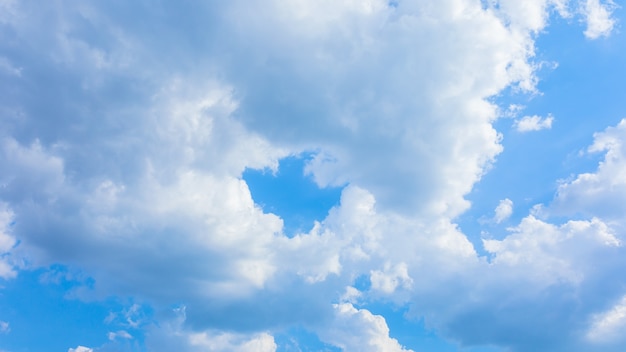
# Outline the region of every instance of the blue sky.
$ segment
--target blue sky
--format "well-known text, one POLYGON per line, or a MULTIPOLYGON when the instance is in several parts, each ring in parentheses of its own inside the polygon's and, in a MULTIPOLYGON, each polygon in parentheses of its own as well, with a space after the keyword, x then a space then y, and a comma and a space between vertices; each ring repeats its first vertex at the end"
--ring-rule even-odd
POLYGON ((566 351, 623 351, 626 347, 626 295, 624 239, 626 235, 626 49, 624 4, 601 0, 288 1, 170 2, 0 0, 0 352, 40 351, 460 351, 471 352, 566 351))

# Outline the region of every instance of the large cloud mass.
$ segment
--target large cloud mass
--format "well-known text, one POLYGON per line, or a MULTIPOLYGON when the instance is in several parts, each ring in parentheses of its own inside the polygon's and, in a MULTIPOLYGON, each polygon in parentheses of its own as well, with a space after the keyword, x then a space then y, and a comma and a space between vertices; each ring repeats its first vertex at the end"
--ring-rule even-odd
MULTIPOLYGON (((0 1, 0 277, 11 278, 18 270, 61 264, 86 273, 95 279, 95 287, 76 291, 81 298, 134 297, 165 311, 174 304, 183 306, 146 331, 146 344, 157 349, 271 351, 278 347, 271 333, 303 325, 326 342, 348 351, 406 351, 389 333, 385 318, 357 305, 377 300, 410 307, 410 314, 461 345, 495 345, 520 350, 567 350, 573 346, 621 346, 613 331, 624 324, 623 282, 613 276, 624 266, 621 239, 624 190, 624 122, 598 135, 591 151, 606 151, 606 159, 595 173, 582 175, 562 185, 547 212, 572 207, 585 218, 553 224, 530 215, 499 239, 484 240, 487 257, 481 256, 452 220, 470 206, 465 197, 503 149, 493 124, 500 108, 489 99, 507 89, 535 92, 534 39, 547 24, 551 12, 566 16, 583 4, 564 1, 312 1, 191 3, 0 1), (253 200, 242 174, 246 168, 277 169, 279 159, 304 152, 315 153, 305 169, 320 187, 345 185, 340 202, 308 232, 286 237, 280 216, 264 212, 253 200), (356 288, 355 280, 366 277, 369 286, 356 288), (345 291, 359 299, 345 300, 345 291), (601 207, 609 199, 616 207, 601 207)), ((589 0, 585 5, 589 38, 610 33, 610 7, 589 0)), ((497 223, 511 215, 511 200, 497 215, 497 223)))

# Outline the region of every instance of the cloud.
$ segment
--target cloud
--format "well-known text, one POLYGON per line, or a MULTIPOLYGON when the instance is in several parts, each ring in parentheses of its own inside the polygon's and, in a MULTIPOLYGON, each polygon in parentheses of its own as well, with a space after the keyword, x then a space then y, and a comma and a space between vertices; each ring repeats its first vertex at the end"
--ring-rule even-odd
POLYGON ((68 352, 93 352, 94 350, 90 348, 82 346, 79 346, 75 348, 70 348, 69 347, 68 352))
MULTIPOLYGON (((534 37, 546 26, 551 8, 566 14, 564 1, 501 1, 498 6, 484 6, 478 1, 401 2, 369 1, 229 2, 151 6, 121 1, 95 4, 15 3, 2 19, 13 42, 31 44, 7 46, 6 62, 22 73, 2 83, 1 103, 13 116, 2 121, 0 149, 1 250, 35 268, 59 263, 87 272, 95 281, 94 287, 79 287, 71 294, 77 298, 137 297, 161 310, 182 303, 186 308, 151 325, 138 324, 131 307, 118 318, 146 332, 146 345, 155 351, 272 351, 277 348, 272 333, 286 326, 305 326, 326 341, 346 350, 405 350, 390 334, 384 318, 345 302, 336 304, 340 293, 358 277, 368 277, 372 287, 349 296, 408 306, 412 314, 463 345, 495 344, 519 350, 546 341, 558 351, 559 338, 585 329, 576 323, 603 310, 592 302, 607 302, 624 293, 602 280, 601 268, 613 274, 611 260, 621 264, 619 239, 601 217, 555 225, 528 216, 501 239, 484 241, 489 258, 479 257, 470 241, 452 221, 471 205, 465 198, 502 150, 501 137, 492 125, 499 109, 490 99, 508 88, 535 91, 534 37), (320 186, 343 185, 341 201, 307 233, 286 238, 279 215, 262 212, 241 176, 245 168, 276 169, 279 159, 305 151, 316 153, 305 169, 320 186)), ((518 128, 530 130, 550 127, 552 117, 520 119, 518 128)), ((504 220, 512 210, 512 201, 499 205, 495 218, 504 220)), ((127 330, 118 330, 113 339, 126 338, 127 330)), ((568 193, 568 186, 559 189, 559 197, 568 193)), ((69 351, 91 351, 82 345, 69 351)), ((611 156, 617 147, 605 144, 611 156)))
POLYGON ((551 129, 554 118, 550 115, 544 118, 536 115, 532 116, 526 116, 520 119, 515 121, 514 126, 518 132, 523 132, 537 131, 545 129, 551 129))
MULTIPOLYGON (((428 298, 428 303, 418 305, 425 313, 426 321, 465 346, 495 344, 516 351, 535 350, 540 351, 597 350, 597 346, 589 343, 584 335, 573 332, 587 330, 587 320, 596 313, 600 302, 609 302, 624 294, 619 273, 623 264, 623 247, 611 228, 597 219, 586 221, 569 221, 561 225, 555 225, 527 216, 503 240, 484 240, 484 247, 491 256, 490 262, 468 268, 463 277, 473 274, 473 283, 462 279, 451 285, 448 299, 420 296, 414 297, 415 303, 428 298), (444 306, 445 301, 456 301, 455 307, 444 306), (561 338, 566 333, 571 337, 566 341, 561 338), (472 329, 467 327, 480 325, 480 328, 472 329)), ((437 291, 443 297, 444 291, 437 291)))
POLYGON ((489 3, 496 8, 500 15, 504 17, 507 22, 510 22, 511 27, 515 30, 522 31, 528 31, 536 33, 544 28, 547 24, 550 8, 555 8, 561 16, 568 16, 568 0, 534 0, 521 2, 512 0, 501 0, 499 1, 489 1, 489 3))
POLYGON ((371 272, 370 276, 371 288, 374 290, 380 290, 387 294, 393 293, 399 285, 409 289, 413 281, 409 276, 407 266, 405 263, 398 263, 392 269, 388 263, 385 266, 384 271, 376 270, 371 272))
POLYGON ((509 218, 512 214, 513 210, 513 203, 510 199, 506 198, 506 199, 501 200, 497 207, 496 206, 494 220, 496 223, 500 223, 505 220, 509 218))
POLYGON ((120 331, 113 332, 109 332, 107 335, 108 339, 112 341, 113 341, 119 338, 122 339, 132 339, 133 337, 127 331, 123 330, 118 330, 120 331))
POLYGON ((559 186, 555 199, 547 211, 548 213, 559 214, 595 216, 623 225, 622 216, 626 208, 623 200, 626 196, 626 183, 623 176, 626 171, 626 120, 622 120, 616 126, 607 128, 605 131, 594 135, 594 142, 588 149, 589 153, 605 152, 604 157, 595 172, 584 173, 577 175, 572 179, 563 181, 559 186))
POLYGON ((613 11, 618 7, 613 1, 609 0, 602 2, 599 0, 586 0, 582 8, 582 12, 586 19, 587 24, 587 28, 584 33, 587 38, 594 39, 604 36, 609 36, 615 25, 616 21, 611 17, 613 11))
POLYGON ((7 279, 15 277, 17 273, 14 269, 10 259, 9 253, 16 243, 15 239, 11 234, 15 215, 8 204, 0 201, 0 277, 7 279))
POLYGON ((389 337, 389 329, 383 316, 375 315, 365 309, 356 309, 351 303, 341 303, 335 305, 335 317, 328 327, 319 333, 320 337, 324 340, 340 348, 344 351, 363 351, 365 352, 386 351, 392 352, 409 351, 401 346, 396 339, 389 337))
POLYGON ((227 332, 216 330, 192 331, 186 330, 184 324, 186 319, 186 307, 181 307, 173 310, 174 317, 157 326, 151 324, 146 333, 146 344, 150 351, 163 352, 175 350, 194 352, 196 351, 225 352, 229 351, 244 352, 272 352, 276 351, 277 347, 273 337, 269 334, 264 332, 248 334, 244 333, 227 332))
POLYGON ((626 297, 623 297, 616 305, 606 312, 594 315, 593 321, 591 326, 587 333, 587 338, 596 343, 611 342, 615 340, 623 339, 622 332, 626 325, 626 297))
MULTIPOLYGON (((279 11, 273 5, 246 9, 243 15, 255 42, 266 42, 272 38, 282 38, 270 47, 254 47, 250 57, 263 56, 281 63, 281 70, 267 70, 268 66, 259 66, 248 79, 247 94, 259 97, 241 102, 241 119, 249 128, 258 131, 277 143, 323 150, 306 168, 320 186, 342 185, 348 182, 367 189, 374 194, 379 206, 400 211, 457 214, 469 205, 462 197, 479 178, 483 169, 501 150, 498 135, 489 123, 496 118, 496 107, 484 99, 510 84, 519 84, 529 88, 533 79, 529 38, 512 34, 492 12, 483 12, 478 3, 459 3, 445 2, 433 7, 418 2, 393 8, 386 7, 364 14, 359 6, 349 2, 330 13, 346 16, 343 20, 329 15, 324 6, 308 7, 303 15, 299 6, 281 4, 279 11), (272 22, 280 25, 268 28, 258 15, 281 16, 272 22), (429 47, 428 51, 406 51, 406 42, 413 47, 429 47), (264 88, 267 81, 277 82, 272 92, 264 88), (415 82, 420 82, 420 94, 413 94, 415 82), (317 29, 320 19, 325 19, 323 28, 317 29), (394 170, 388 173, 376 172, 381 169, 394 170), (450 44, 445 38, 459 38, 450 44), (476 46, 488 48, 480 51, 473 50, 476 46), (344 31, 346 23, 354 24, 344 31)), ((232 73, 236 81, 243 79, 241 70, 232 73)), ((242 66, 259 65, 245 62, 242 66)))
POLYGON ((189 336, 189 343, 200 350, 205 351, 221 351, 262 352, 271 352, 276 351, 277 346, 272 336, 265 333, 258 334, 251 338, 242 340, 239 336, 231 334, 223 333, 212 335, 205 333, 195 333, 189 336))
POLYGON ((483 240, 486 251, 495 255, 492 262, 500 265, 515 267, 522 264, 531 266, 532 268, 523 269, 522 275, 530 275, 539 281, 548 280, 561 280, 575 282, 584 278, 580 274, 587 269, 581 259, 584 254, 593 256, 595 253, 590 249, 579 248, 586 242, 591 248, 596 247, 605 248, 620 247, 621 243, 615 236, 607 225, 597 219, 589 221, 570 221, 559 227, 541 221, 531 216, 524 218, 518 227, 512 229, 513 233, 502 240, 483 240), (570 250, 566 248, 572 246, 570 250))

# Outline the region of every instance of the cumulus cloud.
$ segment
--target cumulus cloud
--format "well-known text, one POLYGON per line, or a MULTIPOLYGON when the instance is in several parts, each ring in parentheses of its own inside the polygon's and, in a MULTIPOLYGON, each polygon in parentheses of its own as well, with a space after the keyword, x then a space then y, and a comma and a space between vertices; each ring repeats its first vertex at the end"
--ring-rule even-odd
POLYGON ((409 289, 413 281, 408 273, 407 265, 404 263, 399 263, 392 268, 390 266, 388 262, 385 266, 384 271, 376 270, 372 271, 370 276, 371 286, 373 290, 379 290, 389 294, 394 292, 398 286, 401 286, 409 289))
MULTIPOLYGON (((301 15, 299 6, 280 4, 280 12, 274 3, 246 10, 246 19, 255 42, 266 42, 271 38, 282 37, 274 46, 254 48, 261 55, 282 63, 281 70, 269 70, 255 62, 249 64, 258 66, 247 90, 247 94, 258 93, 259 99, 242 101, 241 110, 244 124, 278 143, 322 149, 307 169, 320 186, 352 183, 372 191, 380 207, 411 212, 457 214, 469 206, 462 197, 480 177, 484 168, 500 151, 499 136, 490 124, 496 117, 496 107, 484 99, 508 85, 517 84, 531 87, 533 79, 531 40, 513 33, 493 13, 483 11, 477 2, 442 2, 435 7, 421 3, 404 3, 396 8, 379 6, 364 14, 356 3, 347 2, 338 9, 328 10, 324 6, 306 7, 306 13, 301 15), (259 21, 259 13, 280 17, 275 22, 282 26, 268 27, 259 21), (287 107, 282 96, 293 96, 293 87, 302 87, 287 107), (407 42, 413 47, 429 47, 428 56, 422 51, 406 51, 407 42), (264 89, 266 81, 277 82, 272 92, 264 89), (412 94, 414 82, 420 82, 420 95, 412 94), (441 45, 432 45, 434 38, 442 38, 441 45), (375 172, 381 169, 395 170, 389 173, 375 172), (481 51, 473 50, 476 46, 489 48, 481 51), (348 104, 337 104, 347 96, 348 104), (328 13, 345 15, 344 20, 328 13), (354 24, 344 31, 346 21, 354 24), (291 35, 281 36, 286 27, 291 35), (449 44, 444 38, 458 38, 449 44), (275 111, 289 111, 283 115, 275 111)), ((238 81, 241 71, 232 73, 238 81)))
POLYGON ((562 280, 576 282, 583 279, 582 273, 587 270, 582 259, 583 254, 594 256, 593 250, 581 248, 585 243, 591 247, 620 247, 621 243, 615 236, 607 225, 597 219, 589 221, 571 221, 559 227, 539 220, 530 216, 523 219, 519 226, 513 229, 513 233, 502 240, 483 240, 486 251, 495 255, 491 263, 516 267, 521 264, 533 266, 530 270, 522 269, 522 275, 529 275, 538 280, 562 280), (573 247, 568 250, 568 245, 573 247))
POLYGON ((620 283, 615 282, 623 264, 623 246, 610 227, 598 219, 587 221, 570 221, 561 225, 555 225, 528 216, 502 240, 484 240, 484 247, 491 256, 489 262, 469 267, 463 276, 473 274, 471 283, 462 278, 448 284, 450 291, 438 290, 439 295, 449 295, 447 299, 418 295, 414 302, 425 299, 430 302, 417 305, 413 308, 422 310, 428 322, 463 345, 495 344, 516 351, 536 350, 541 351, 597 350, 597 346, 589 344, 585 336, 572 332, 587 330, 587 320, 597 312, 599 302, 611 301, 624 294, 620 283), (446 306, 443 301, 455 301, 455 306, 446 306), (563 334, 571 334, 567 342, 562 339, 563 334), (471 330, 469 326, 481 326, 471 330), (590 261, 594 262, 593 266, 587 265, 590 261))
POLYGON ((592 39, 610 35, 616 23, 612 17, 612 13, 617 6, 612 0, 608 0, 603 2, 599 0, 586 0, 581 11, 586 18, 587 28, 584 33, 587 38, 592 39))
MULTIPOLYGON (((566 14, 566 1, 499 1, 498 6, 459 0, 402 2, 392 7, 385 1, 275 1, 261 3, 237 1, 155 7, 129 2, 16 4, 2 16, 13 42, 31 45, 7 46, 6 62, 22 71, 2 84, 1 104, 20 113, 2 123, 0 149, 1 249, 37 268, 59 263, 84 270, 96 280, 93 288, 78 287, 76 298, 139 297, 161 309, 183 302, 186 308, 147 328, 122 313, 129 326, 146 329, 146 345, 155 351, 275 351, 277 347, 271 331, 306 323, 323 340, 346 350, 406 350, 391 336, 384 318, 348 303, 364 296, 406 306, 444 334, 465 345, 496 344, 520 350, 537 336, 552 343, 581 327, 572 322, 597 311, 588 298, 614 299, 616 291, 584 263, 597 261, 599 270, 619 258, 620 242, 602 218, 554 225, 529 217, 502 239, 484 242, 490 258, 478 257, 471 242, 452 221, 470 206, 465 197, 502 150, 501 137, 493 127, 499 108, 489 99, 509 87, 533 92, 535 88, 534 38, 547 24, 551 8, 566 14), (254 202, 241 173, 247 168, 276 168, 281 158, 306 151, 316 153, 305 169, 320 186, 345 185, 340 202, 308 232, 287 238, 279 215, 266 213, 254 202), (364 275, 372 287, 357 292, 350 290, 343 303, 335 304, 345 288, 364 275), (569 297, 558 311, 545 312, 563 295, 569 297), (142 14, 144 21, 130 21, 119 13, 142 14), (579 288, 588 296, 573 297, 579 288)), ((528 130, 550 127, 552 117, 517 123, 528 130)), ((513 210, 506 198, 495 213, 502 222, 513 210)), ((113 340, 125 340, 131 333, 123 330, 110 333, 113 340)), ((92 349, 80 346, 69 351, 86 352, 92 349)), ((14 275, 0 267, 2 277, 14 275)))
POLYGON ((383 316, 375 315, 365 309, 358 309, 349 303, 341 303, 335 305, 335 317, 331 324, 318 334, 324 340, 340 348, 344 351, 360 351, 369 352, 386 351, 390 352, 411 351, 404 348, 399 344, 397 340, 389 337, 389 329, 383 316))
POLYGON ((554 119, 553 116, 549 115, 545 118, 537 115, 527 116, 515 121, 514 126, 518 132, 524 132, 537 131, 545 129, 549 129, 552 127, 552 123, 554 119))

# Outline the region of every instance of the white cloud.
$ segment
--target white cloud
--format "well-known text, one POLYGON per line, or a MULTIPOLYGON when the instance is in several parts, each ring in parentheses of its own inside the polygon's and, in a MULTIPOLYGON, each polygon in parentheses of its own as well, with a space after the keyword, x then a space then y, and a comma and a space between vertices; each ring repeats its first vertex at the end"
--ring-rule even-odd
POLYGON ((623 332, 626 327, 626 295, 617 304, 607 311, 600 314, 595 314, 590 328, 587 334, 587 338, 596 343, 609 342, 616 340, 623 339, 623 332))
MULTIPOLYGON (((502 240, 483 240, 485 249, 494 255, 492 263, 513 268, 518 268, 521 275, 530 275, 528 279, 535 280, 543 285, 557 282, 561 280, 576 283, 585 278, 586 265, 585 256, 589 261, 596 255, 594 248, 603 248, 620 247, 620 242, 607 225, 597 219, 589 221, 570 221, 561 226, 556 226, 537 219, 532 216, 525 217, 517 228, 510 229, 514 232, 502 240)), ((515 276, 510 271, 508 275, 515 276)))
POLYGON ((109 332, 107 335, 107 336, 109 340, 113 341, 119 338, 122 339, 132 339, 133 337, 127 331, 123 330, 119 330, 115 332, 109 332))
POLYGON ((175 351, 200 352, 272 352, 276 351, 277 346, 272 335, 265 332, 253 333, 237 333, 217 330, 193 331, 185 330, 186 312, 186 307, 182 307, 174 310, 174 318, 163 322, 157 326, 154 325, 150 326, 146 334, 146 340, 147 346, 150 351, 160 352, 175 351))
POLYGON ((68 352, 93 352, 94 350, 90 348, 82 346, 79 346, 75 348, 70 348, 69 347, 68 352))
POLYGON ((512 215, 513 209, 513 203, 510 199, 506 198, 506 199, 501 200, 495 210, 494 222, 499 223, 506 220, 512 215))
POLYGON ((541 30, 546 26, 549 14, 548 9, 550 6, 554 6, 563 13, 566 7, 565 1, 536 0, 526 1, 502 0, 498 1, 491 1, 492 4, 497 4, 498 10, 512 26, 515 30, 537 32, 541 30))
POLYGON ((602 36, 609 36, 614 28, 616 22, 612 17, 613 12, 617 6, 612 0, 603 1, 597 0, 586 0, 582 9, 582 12, 586 19, 587 27, 584 33, 587 38, 591 39, 595 39, 602 36))
MULTIPOLYGON (((176 4, 176 11, 125 2, 128 13, 141 13, 143 21, 126 22, 109 3, 62 6, 52 2, 26 9, 29 3, 17 4, 10 25, 17 42, 27 43, 6 59, 22 69, 17 99, 0 97, 0 102, 24 113, 3 127, 0 160, 0 198, 16 219, 2 245, 35 267, 59 263, 82 269, 95 279, 95 290, 79 289, 75 296, 94 299, 111 296, 137 296, 161 308, 182 302, 188 307, 183 317, 162 318, 162 328, 148 327, 146 342, 153 351, 272 351, 277 348, 271 329, 308 323, 325 340, 347 350, 404 350, 390 335, 384 318, 345 302, 332 306, 341 291, 361 275, 369 276, 372 290, 347 292, 343 299, 381 298, 412 307, 412 312, 462 344, 498 344, 517 348, 534 336, 553 338, 576 330, 571 305, 550 315, 542 309, 581 286, 593 292, 594 269, 583 265, 591 261, 605 268, 617 249, 618 239, 601 219, 554 225, 528 217, 504 239, 484 242, 493 260, 478 257, 473 245, 451 220, 470 207, 465 197, 503 148, 493 125, 499 108, 489 99, 509 87, 534 91, 534 38, 545 27, 552 7, 565 13, 565 1, 501 1, 499 9, 482 7, 480 1, 416 1, 389 8, 386 1, 213 2, 205 5, 176 4), (319 152, 306 168, 320 186, 348 184, 338 205, 307 234, 284 237, 280 217, 261 211, 241 177, 244 168, 276 168, 279 158, 307 150, 319 152), (479 331, 464 330, 467 321, 481 323, 479 331), (51 74, 44 82, 30 71, 51 74), (15 236, 21 241, 17 249, 9 248, 15 236), (318 327, 327 319, 333 322, 326 330, 318 327), (498 323, 511 328, 500 332, 498 323)), ((530 117, 524 129, 549 128, 553 118, 530 117)), ((510 215, 513 202, 499 205, 496 220, 510 215)), ((140 327, 131 310, 119 316, 131 327, 140 327)), ((92 350, 81 346, 73 352, 92 350)))
MULTIPOLYGON (((86 268, 108 268, 98 280, 100 287, 131 292, 152 286, 156 296, 166 297, 179 294, 174 285, 163 286, 162 281, 169 272, 169 280, 194 283, 188 292, 234 296, 246 295, 248 291, 262 287, 275 269, 268 251, 274 234, 280 232, 282 223, 276 216, 265 214, 253 204, 247 185, 235 176, 246 166, 273 166, 276 161, 271 148, 261 139, 244 131, 226 115, 232 107, 226 91, 209 87, 199 99, 181 99, 168 87, 168 99, 160 98, 154 109, 164 112, 152 116, 156 121, 143 131, 147 139, 141 147, 134 147, 133 157, 139 164, 126 171, 116 167, 105 153, 112 152, 102 145, 103 149, 87 156, 91 158, 103 158, 104 175, 69 184, 65 175, 76 160, 68 161, 56 157, 37 143, 30 147, 25 147, 12 140, 5 143, 5 163, 14 167, 4 169, 9 190, 13 192, 13 203, 21 214, 41 215, 49 229, 57 229, 56 240, 60 247, 48 247, 47 235, 31 227, 28 221, 15 222, 15 229, 23 233, 24 244, 17 249, 21 254, 30 257, 39 252, 32 260, 35 265, 44 265, 57 261, 69 262, 78 261, 86 268), (176 263, 181 256, 189 258, 196 256, 193 279, 175 270, 144 272, 139 268, 167 262, 176 263), (48 204, 21 202, 19 197, 59 200, 48 204), (62 219, 70 219, 73 205, 81 208, 80 215, 71 226, 62 219), (144 244, 166 245, 167 250, 155 257, 155 248, 144 244), (97 245, 99 254, 83 256, 83 250, 97 245), (224 251, 235 251, 241 254, 232 256, 216 255, 224 251), (110 261, 111 255, 122 259, 115 264, 110 261), (82 230, 91 234, 82 238, 82 230), (203 267, 216 267, 207 272, 203 267), (16 178, 17 173, 29 176, 16 178), (147 141, 156 137, 155 144, 147 141), (217 259, 221 265, 211 264, 217 259)), ((62 150, 70 151, 67 160, 80 157, 71 153, 80 151, 67 140, 62 150)), ((110 139, 102 142, 117 147, 110 139)), ((80 163, 84 167, 99 167, 80 163)))
POLYGON ((609 127, 603 132, 594 135, 594 142, 588 149, 589 153, 605 152, 604 159, 600 162, 596 171, 577 175, 573 180, 565 181, 560 185, 554 202, 545 210, 549 213, 574 215, 581 214, 588 216, 597 216, 624 225, 622 221, 623 215, 626 210, 626 179, 623 175, 626 175, 626 120, 621 120, 616 127, 609 127))
POLYGON ((375 352, 381 351, 390 352, 411 351, 404 348, 399 344, 397 340, 389 336, 389 329, 384 318, 378 315, 374 315, 369 311, 365 309, 358 309, 349 303, 334 304, 335 316, 334 320, 319 333, 322 340, 332 344, 340 348, 344 351, 352 351, 375 352))
POLYGON ((15 245, 16 241, 14 237, 11 233, 15 215, 7 203, 0 201, 0 277, 6 279, 15 277, 17 274, 9 260, 10 259, 7 255, 15 245))
MULTIPOLYGON (((242 101, 243 119, 247 126, 264 134, 276 142, 321 149, 325 152, 312 161, 308 169, 320 185, 351 183, 367 189, 375 196, 379 206, 400 211, 457 214, 469 206, 463 197, 482 174, 484 168, 501 149, 498 135, 489 123, 496 118, 496 107, 484 100, 505 86, 522 82, 529 88, 533 79, 529 38, 511 33, 493 13, 482 11, 478 2, 449 2, 432 6, 426 3, 406 3, 394 10, 384 7, 365 16, 348 6, 339 10, 346 12, 344 21, 330 20, 313 36, 280 35, 286 32, 293 33, 308 32, 318 24, 287 17, 275 22, 285 26, 269 27, 258 16, 275 10, 274 5, 247 9, 244 15, 256 42, 268 42, 272 37, 276 47, 255 48, 259 54, 283 63, 280 71, 268 71, 263 68, 252 79, 248 92, 258 92, 260 100, 242 101), (305 101, 295 100, 286 108, 281 96, 293 93, 293 87, 301 87, 305 101), (275 91, 267 91, 262 83, 268 80, 276 82, 275 91), (406 51, 407 42, 413 47, 428 47, 428 51, 406 51), (285 109, 300 119, 273 113, 285 109), (415 82, 420 82, 420 94, 413 94, 415 82), (338 104, 345 96, 349 103, 338 104), (388 173, 376 172, 383 169, 395 171, 388 173), (452 43, 444 38, 459 38, 452 43), (473 50, 478 46, 486 50, 473 50), (346 23, 354 23, 346 29, 346 23)), ((326 18, 326 9, 321 6, 310 8, 311 17, 326 18)), ((281 2, 279 13, 295 11, 281 2)))
POLYGON ((515 121, 514 125, 518 132, 522 132, 537 131, 545 129, 549 129, 552 127, 552 123, 554 119, 553 116, 549 115, 545 118, 537 115, 527 116, 515 121))
POLYGON ((399 263, 392 267, 389 263, 385 263, 384 271, 376 270, 371 271, 370 278, 372 289, 381 291, 387 294, 391 294, 400 286, 404 288, 410 288, 413 281, 409 275, 406 263, 399 263))
POLYGON ((276 351, 277 346, 272 336, 266 333, 257 334, 249 339, 243 339, 235 334, 222 333, 216 334, 211 334, 205 332, 201 333, 194 333, 189 336, 189 341, 190 345, 204 351, 217 351, 250 352, 271 352, 276 351))

